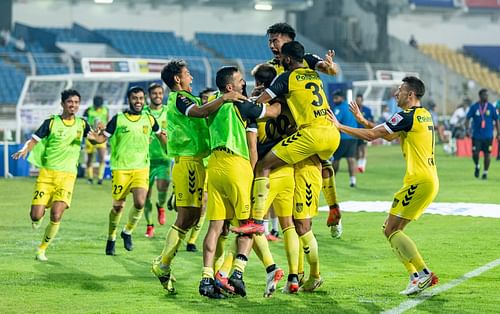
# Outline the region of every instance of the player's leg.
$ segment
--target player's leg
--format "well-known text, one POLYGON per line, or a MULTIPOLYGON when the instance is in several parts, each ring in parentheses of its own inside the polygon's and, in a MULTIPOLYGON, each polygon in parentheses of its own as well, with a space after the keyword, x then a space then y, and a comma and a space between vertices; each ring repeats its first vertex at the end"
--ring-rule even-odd
POLYGON ((88 183, 92 184, 93 182, 94 171, 93 166, 93 161, 94 155, 95 145, 91 144, 87 139, 86 142, 86 151, 87 155, 86 168, 86 175, 88 183))
POLYGON ((394 195, 394 201, 388 217, 385 224, 384 233, 395 253, 408 271, 410 278, 410 283, 406 289, 400 293, 408 295, 418 293, 428 287, 437 284, 438 278, 430 271, 418 250, 414 242, 404 231, 407 224, 412 220, 418 219, 425 209, 432 201, 437 193, 437 188, 436 184, 430 183, 422 183, 404 187, 394 195))
POLYGON ((207 232, 203 244, 203 263, 202 278, 199 284, 199 291, 200 295, 205 296, 211 298, 225 298, 218 286, 216 286, 214 279, 214 258, 216 251, 218 248, 218 240, 223 228, 224 220, 210 220, 207 232))
POLYGON ((482 149, 484 158, 484 166, 482 175, 482 179, 485 180, 487 179, 488 171, 490 165, 491 157, 492 143, 493 139, 487 139, 483 141, 482 149))
POLYGON ((124 246, 126 250, 131 251, 133 250, 132 234, 136 227, 143 214, 147 193, 147 188, 141 187, 132 187, 131 190, 133 197, 133 207, 130 209, 127 223, 124 227, 121 233, 121 237, 124 242, 124 246))
POLYGON ((166 221, 165 212, 165 207, 167 196, 167 192, 170 182, 170 161, 162 161, 157 179, 158 200, 156 204, 157 211, 158 221, 160 225, 164 225, 166 221))
POLYGON ((45 254, 45 251, 56 236, 59 230, 60 224, 61 219, 64 211, 67 207, 66 203, 62 201, 54 201, 51 208, 50 215, 50 220, 46 228, 40 244, 38 247, 36 255, 36 259, 40 261, 46 261, 48 260, 45 254))
POLYGON ((108 237, 105 251, 106 255, 115 255, 115 250, 116 236, 119 224, 122 216, 126 198, 130 190, 131 183, 132 181, 133 171, 125 170, 113 170, 112 175, 112 198, 113 200, 112 204, 112 208, 109 214, 108 237))
POLYGON ((474 175, 477 179, 478 178, 480 173, 479 156, 481 148, 480 144, 480 140, 473 138, 472 139, 472 158, 475 166, 474 175))
POLYGON ((187 242, 186 249, 189 252, 197 252, 198 250, 196 246, 196 242, 198 238, 206 218, 206 212, 208 197, 208 185, 207 187, 208 181, 208 176, 206 176, 204 186, 204 191, 203 195, 202 204, 201 215, 199 220, 196 224, 191 230, 191 232, 189 238, 187 242))
POLYGON ((342 234, 343 230, 341 220, 341 212, 339 206, 339 202, 337 198, 337 194, 334 169, 331 162, 327 160, 321 160, 322 169, 321 173, 322 177, 322 190, 325 200, 329 207, 329 215, 327 219, 327 224, 331 229, 331 233, 332 237, 336 238, 340 238, 342 234))
POLYGON ((38 229, 40 226, 42 221, 45 214, 46 208, 51 205, 52 201, 52 197, 55 191, 55 181, 54 172, 46 169, 41 169, 35 185, 33 195, 30 213, 31 220, 33 229, 38 229))
POLYGON ((320 267, 318 246, 317 241, 312 230, 311 225, 312 218, 317 215, 319 203, 319 195, 321 188, 322 177, 321 176, 321 166, 318 156, 313 156, 295 165, 295 183, 294 204, 295 202, 294 214, 296 230, 307 261, 310 267, 310 273, 308 278, 300 288, 303 291, 312 291, 319 287, 323 281, 320 275, 320 267))
POLYGON ((100 186, 103 182, 105 169, 106 163, 106 143, 104 143, 100 145, 102 145, 102 148, 101 146, 97 148, 97 151, 99 159, 98 178, 98 182, 97 182, 100 186))
POLYGON ((148 191, 146 197, 144 210, 144 214, 147 225, 147 230, 146 228, 145 236, 150 238, 154 236, 154 221, 152 213, 152 207, 153 207, 151 198, 152 196, 153 188, 155 181, 157 172, 157 168, 156 168, 152 165, 150 165, 149 174, 149 178, 148 191))

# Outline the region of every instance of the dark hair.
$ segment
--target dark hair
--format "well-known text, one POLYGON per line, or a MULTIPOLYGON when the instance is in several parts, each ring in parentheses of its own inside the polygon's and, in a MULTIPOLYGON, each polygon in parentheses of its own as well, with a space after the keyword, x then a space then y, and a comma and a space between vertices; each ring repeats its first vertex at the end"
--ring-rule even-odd
POLYGON ((363 98, 363 94, 359 93, 356 95, 356 98, 359 97, 363 98))
POLYGON ((144 94, 145 94, 145 92, 143 88, 139 86, 135 85, 137 86, 131 86, 127 92, 127 99, 129 99, 132 94, 135 94, 141 92, 144 94))
POLYGON ((148 93, 150 94, 153 90, 157 88, 161 88, 163 91, 163 87, 160 83, 156 82, 151 83, 148 87, 148 93))
POLYGON ((78 96, 81 100, 81 96, 78 91, 77 91, 73 89, 67 89, 62 92, 61 93, 61 102, 63 102, 63 103, 69 98, 73 96, 78 96))
POLYGON ((173 60, 171 61, 165 65, 161 72, 161 78, 164 83, 171 89, 174 87, 175 83, 174 76, 179 75, 184 67, 187 67, 187 63, 183 60, 173 60))
POLYGON ((216 92, 216 90, 212 88, 208 87, 206 88, 199 93, 199 97, 201 98, 203 94, 211 93, 216 92))
POLYGON ((482 89, 480 89, 478 93, 478 96, 481 96, 481 94, 489 92, 488 91, 488 90, 484 88, 482 89))
POLYGON ((402 79, 402 80, 408 87, 409 91, 413 91, 418 99, 420 99, 424 96, 425 92, 425 86, 423 82, 423 81, 416 77, 412 76, 409 76, 402 79))
POLYGON ((98 95, 97 95, 95 96, 94 96, 93 100, 93 104, 96 106, 101 106, 103 103, 103 97, 98 95))
POLYGON ((272 82, 275 78, 277 76, 277 72, 275 68, 271 64, 265 63, 264 63, 256 65, 253 70, 251 72, 252 76, 254 76, 256 83, 258 83, 263 84, 266 88, 270 86, 272 82))
POLYGON ((282 34, 286 35, 291 38, 290 39, 294 40, 296 35, 295 30, 289 24, 285 23, 276 23, 272 25, 267 29, 267 35, 274 34, 282 34))
POLYGON ((345 97, 344 95, 344 91, 340 89, 338 89, 333 92, 333 97, 337 96, 344 97, 345 97))
POLYGON ((222 92, 226 91, 226 85, 230 83, 232 81, 234 73, 239 71, 237 67, 233 66, 224 66, 217 71, 216 76, 216 84, 219 90, 222 92))
POLYGON ((304 58, 305 51, 303 45, 296 41, 292 41, 287 43, 284 43, 281 49, 281 54, 285 56, 291 57, 294 61, 298 62, 302 62, 304 58))

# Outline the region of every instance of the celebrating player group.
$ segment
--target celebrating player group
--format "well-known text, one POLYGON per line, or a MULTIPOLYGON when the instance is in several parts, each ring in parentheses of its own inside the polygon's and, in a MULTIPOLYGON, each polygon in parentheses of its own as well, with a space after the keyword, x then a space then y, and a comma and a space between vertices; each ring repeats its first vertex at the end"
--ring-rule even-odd
MULTIPOLYGON (((318 71, 333 76, 340 70, 333 60, 335 53, 329 49, 324 59, 306 52, 302 44, 295 40, 295 30, 287 23, 277 23, 267 28, 268 42, 274 58, 266 63, 256 65, 252 72, 256 87, 247 95, 245 77, 236 66, 223 66, 216 73, 217 90, 198 97, 192 94, 189 65, 182 60, 171 60, 161 71, 161 80, 170 90, 167 101, 163 106, 164 85, 153 83, 146 92, 142 87, 133 86, 127 91, 128 109, 112 117, 107 124, 107 110, 102 112, 102 97, 83 119, 77 116, 81 98, 77 90, 64 90, 61 95, 62 114, 46 119, 20 151, 12 155, 14 159, 27 157, 40 168, 31 205, 32 228, 39 228, 46 209, 50 207, 50 219, 35 256, 38 261, 47 261, 46 250, 57 233, 64 211, 70 207, 82 143, 86 137, 88 148, 93 145, 105 152, 107 141, 111 151, 112 189, 112 207, 109 213, 109 229, 104 252, 115 256, 115 245, 118 231, 126 250, 133 250, 132 234, 144 212, 147 220, 146 237, 154 237, 151 192, 156 181, 158 192, 157 210, 159 223, 164 224, 168 185, 172 183, 172 196, 168 203, 177 211, 177 217, 167 233, 163 250, 153 261, 151 269, 167 293, 176 293, 176 281, 194 278, 174 278, 176 252, 191 229, 187 250, 196 251, 195 241, 206 216, 208 229, 203 242, 203 262, 199 290, 200 296, 219 299, 234 295, 246 296, 244 277, 250 251, 254 250, 266 270, 266 283, 263 295, 268 298, 275 293, 282 279, 282 293, 292 294, 316 291, 327 278, 321 276, 318 244, 313 231, 312 219, 317 215, 321 190, 330 209, 326 223, 335 239, 343 233, 331 157, 339 145, 341 132, 368 141, 381 138, 391 141, 399 138, 407 169, 401 189, 396 192, 383 231, 395 254, 408 271, 409 284, 400 294, 413 296, 438 283, 438 278, 428 267, 413 241, 403 230, 410 221, 418 219, 437 194, 439 185, 434 154, 434 127, 430 113, 419 103, 425 92, 424 82, 415 77, 404 77, 395 95, 400 111, 379 126, 367 120, 353 101, 349 108, 363 128, 354 128, 340 124, 331 110, 318 71), (265 234, 267 218, 271 209, 281 227, 287 259, 287 272, 275 263, 265 234), (125 227, 118 229, 127 197, 131 193, 134 200, 125 227), (304 262, 309 263, 309 273, 304 276, 304 262), (151 104, 145 106, 147 95, 151 104)), ((102 183, 104 153, 100 154, 99 183, 102 183)), ((94 171, 91 167, 87 175, 91 184, 94 171)))

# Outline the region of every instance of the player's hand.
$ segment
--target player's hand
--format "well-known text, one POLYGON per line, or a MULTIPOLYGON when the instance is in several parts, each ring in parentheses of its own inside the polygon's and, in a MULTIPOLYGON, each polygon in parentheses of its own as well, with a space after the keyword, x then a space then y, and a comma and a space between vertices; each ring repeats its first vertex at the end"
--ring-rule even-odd
POLYGON ((97 124, 95 132, 96 131, 98 133, 99 133, 105 129, 105 124, 99 121, 97 124))
POLYGON ((248 98, 246 97, 240 93, 235 91, 231 91, 233 92, 224 93, 222 97, 224 102, 229 101, 235 101, 242 102, 248 98))
POLYGON ((363 116, 360 110, 358 105, 357 105, 355 101, 351 101, 349 104, 349 109, 353 114, 355 116, 356 120, 361 121, 363 118, 363 116))
POLYGON ((26 159, 26 158, 28 151, 23 149, 15 153, 10 156, 15 160, 17 160, 21 158, 26 159))
POLYGON ((333 60, 335 56, 335 51, 332 49, 331 49, 325 54, 325 58, 324 61, 328 66, 328 74, 336 74, 337 72, 337 67, 334 61, 333 60))
POLYGON ((256 97, 260 96, 260 93, 261 95, 263 91, 264 93, 265 87, 262 85, 258 86, 256 86, 253 90, 251 94, 252 97, 256 97))
POLYGON ((340 127, 340 123, 339 122, 330 108, 329 110, 328 108, 327 113, 327 118, 334 126, 338 128, 340 127))

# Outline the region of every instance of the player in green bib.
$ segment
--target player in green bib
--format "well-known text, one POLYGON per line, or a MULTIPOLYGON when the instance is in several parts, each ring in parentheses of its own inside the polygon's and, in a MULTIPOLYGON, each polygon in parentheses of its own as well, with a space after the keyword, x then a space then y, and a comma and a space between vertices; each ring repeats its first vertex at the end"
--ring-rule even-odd
POLYGON ((148 190, 149 167, 150 163, 149 148, 151 133, 155 133, 162 142, 166 144, 166 138, 156 120, 152 115, 147 112, 143 111, 145 100, 145 92, 141 87, 135 86, 129 89, 127 93, 129 109, 114 116, 108 123, 104 131, 94 132, 89 133, 89 140, 94 143, 103 143, 109 138, 111 150, 112 188, 113 206, 109 215, 109 227, 108 238, 105 251, 106 255, 115 255, 115 245, 117 228, 123 211, 127 195, 132 192, 134 205, 129 214, 128 222, 125 226, 120 235, 124 242, 125 249, 129 251, 133 250, 132 233, 142 215, 148 190))
MULTIPOLYGON (((106 143, 98 144, 94 145, 87 140, 86 143, 87 160, 86 169, 87 180, 91 185, 93 182, 94 173, 93 160, 94 152, 97 151, 99 163, 98 174, 98 184, 102 184, 104 176, 105 167, 106 147, 106 143)), ((103 105, 103 98, 100 96, 95 96, 93 100, 93 105, 88 108, 84 113, 84 117, 92 128, 97 129, 99 125, 101 127, 107 123, 109 119, 109 111, 107 107, 103 105)))
POLYGON ((84 120, 76 116, 80 105, 80 94, 75 90, 68 89, 61 92, 61 105, 64 112, 60 115, 55 115, 45 121, 26 143, 22 149, 12 155, 12 159, 26 158, 27 154, 32 151, 28 160, 41 169, 37 180, 31 207, 31 217, 33 229, 37 229, 40 225, 46 208, 50 206, 50 221, 46 228, 42 241, 37 250, 35 258, 40 261, 48 261, 45 251, 57 234, 64 211, 70 207, 77 170, 78 161, 80 154, 82 140, 90 130, 89 124, 84 120))
POLYGON ((163 69, 161 75, 162 80, 171 90, 168 96, 167 107, 167 134, 168 140, 167 147, 168 155, 176 160, 171 174, 174 187, 176 207, 178 212, 176 220, 167 234, 165 245, 160 257, 153 262, 152 271, 158 278, 164 288, 171 292, 175 291, 171 277, 171 265, 182 239, 184 239, 188 230, 197 224, 201 215, 202 200, 205 175, 203 160, 210 152, 208 127, 204 118, 217 110, 227 100, 247 99, 242 95, 236 92, 225 95, 203 105, 198 97, 193 96, 191 85, 193 79, 186 64, 183 60, 171 60, 163 69))
MULTIPOLYGON (((152 192, 155 180, 158 192, 158 200, 156 203, 158 221, 160 225, 165 225, 165 204, 167 197, 167 190, 170 183, 170 177, 171 161, 167 155, 166 148, 156 136, 152 135, 149 147, 150 160, 149 177, 149 185, 144 212, 147 224, 145 237, 153 237, 155 231, 152 214, 152 209, 153 205, 151 200, 152 192)), ((159 83, 154 83, 149 86, 148 91, 150 102, 149 106, 146 106, 144 110, 152 115, 159 124, 162 131, 166 131, 167 125, 167 107, 163 105, 164 91, 163 87, 159 83)))

